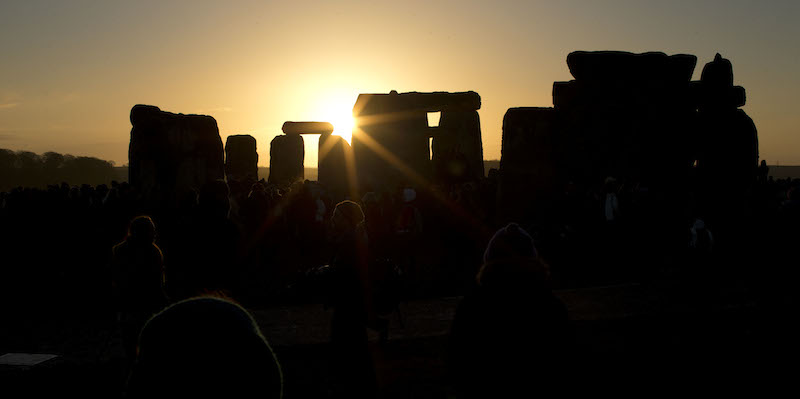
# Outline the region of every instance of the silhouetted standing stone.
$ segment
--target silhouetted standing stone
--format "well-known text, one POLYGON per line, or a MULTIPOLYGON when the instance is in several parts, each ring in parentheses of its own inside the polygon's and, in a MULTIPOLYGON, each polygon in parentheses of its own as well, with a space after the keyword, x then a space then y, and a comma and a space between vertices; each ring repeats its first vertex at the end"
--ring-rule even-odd
POLYGON ((733 74, 730 61, 716 54, 715 59, 704 67, 701 77, 698 110, 703 146, 698 166, 709 171, 714 177, 709 176, 710 179, 723 178, 729 176, 743 184, 750 184, 756 173, 758 166, 758 144, 756 128, 752 120, 744 111, 736 108, 745 105, 745 90, 739 86, 733 86, 733 74))
POLYGON ((326 187, 331 197, 338 200, 344 199, 349 192, 351 186, 348 169, 351 169, 354 177, 356 172, 354 169, 352 150, 349 144, 346 140, 339 136, 328 134, 320 135, 318 150, 318 181, 326 187))
POLYGON ((300 122, 286 121, 281 128, 286 135, 301 135, 308 134, 319 135, 318 154, 318 181, 326 187, 332 197, 338 200, 344 199, 349 188, 347 167, 354 169, 354 164, 348 166, 347 162, 353 162, 350 145, 341 137, 332 135, 334 128, 330 122, 300 122))
POLYGON ((297 181, 302 181, 304 178, 304 142, 302 136, 295 134, 290 135, 281 135, 277 136, 272 140, 270 150, 270 169, 269 182, 281 186, 288 186, 297 181))
POLYGON ((258 181, 258 170, 257 166, 258 160, 258 156, 256 148, 256 139, 250 135, 232 135, 227 137, 225 148, 226 159, 225 162, 225 169, 228 180, 249 181, 258 181))
POLYGON ((618 51, 576 51, 569 54, 567 58, 567 64, 571 73, 576 80, 584 82, 611 82, 615 81, 630 82, 653 80, 679 82, 688 82, 692 77, 696 62, 696 57, 692 55, 682 54, 668 56, 660 52, 650 52, 638 54, 618 51))
POLYGON ((701 81, 704 85, 717 90, 732 87, 734 82, 733 75, 732 65, 729 60, 724 58, 717 52, 713 61, 705 65, 701 73, 701 81))
POLYGON ((512 220, 531 220, 542 216, 534 213, 546 210, 554 192, 560 165, 558 159, 561 147, 557 141, 559 130, 556 110, 549 108, 510 108, 504 117, 500 169, 500 178, 498 188, 498 215, 501 223, 512 220))
MULTIPOLYGON (((436 130, 428 127, 427 112, 443 112, 448 109, 474 111, 480 108, 480 96, 474 92, 452 93, 441 92, 427 93, 398 93, 394 91, 388 94, 360 94, 353 109, 358 126, 352 140, 353 151, 357 167, 361 189, 374 190, 384 188, 395 189, 398 185, 409 184, 420 186, 428 183, 431 176, 431 165, 429 140, 436 130)), ((472 127, 466 129, 467 142, 471 143, 476 142, 474 124, 480 124, 476 120, 472 127)), ((478 151, 474 144, 464 149, 466 157, 473 157, 478 151)), ((446 124, 461 125, 461 122, 448 122, 449 117, 443 115, 446 124)), ((468 117, 465 121, 473 120, 468 117)))
POLYGON ((332 133, 334 129, 333 125, 328 122, 296 122, 288 121, 283 124, 282 129, 283 132, 288 135, 293 134, 318 134, 323 135, 332 133))
POLYGON ((575 81, 555 82, 553 86, 554 109, 516 108, 508 110, 504 124, 498 209, 508 220, 542 222, 543 218, 555 216, 546 209, 558 201, 557 197, 568 184, 578 184, 582 190, 593 189, 610 176, 629 182, 646 182, 672 195, 679 196, 688 177, 692 154, 691 143, 696 123, 696 89, 689 83, 697 60, 695 56, 679 54, 670 56, 657 52, 638 54, 614 51, 580 52, 569 53, 567 63, 575 81), (535 216, 521 203, 515 202, 519 196, 525 196, 542 210, 535 216))
POLYGON ((158 107, 146 105, 135 105, 131 111, 130 118, 132 125, 129 153, 129 181, 141 194, 143 198, 150 206, 163 205, 174 203, 176 196, 190 189, 198 189, 207 182, 224 178, 224 152, 216 121, 211 116, 175 114, 161 111, 158 107))
POLYGON ((418 185, 419 180, 426 180, 430 174, 428 127, 426 109, 417 106, 407 94, 392 93, 388 94, 360 94, 353 109, 360 129, 353 134, 352 143, 361 188, 370 191, 380 188, 394 189, 394 185, 413 182, 418 185))
POLYGON ((758 167, 758 142, 756 128, 751 118, 742 110, 737 108, 745 103, 744 89, 733 85, 733 73, 730 61, 716 54, 715 59, 704 67, 698 87, 698 129, 700 145, 697 158, 698 173, 701 180, 701 186, 706 189, 702 200, 705 204, 704 208, 712 214, 712 222, 716 220, 732 220, 744 212, 750 190, 756 179, 758 167))
POLYGON ((509 110, 504 121, 502 155, 497 209, 504 221, 513 220, 528 223, 538 223, 552 214, 544 210, 535 215, 521 201, 533 202, 535 208, 546 209, 565 187, 580 187, 579 192, 593 192, 610 175, 630 187, 644 187, 647 194, 648 212, 659 220, 647 223, 655 229, 662 231, 682 231, 682 220, 688 212, 704 214, 713 222, 723 219, 733 221, 745 211, 749 188, 755 179, 758 163, 757 133, 752 120, 739 108, 747 101, 744 88, 733 85, 732 63, 718 55, 703 70, 700 82, 690 82, 696 62, 696 56, 679 54, 670 56, 655 52, 640 54, 610 51, 595 52, 572 52, 566 60, 575 80, 553 84, 553 110, 516 108, 509 110), (698 176, 696 197, 701 209, 688 202, 691 176, 698 176))
POLYGON ((457 181, 478 180, 484 176, 482 143, 481 138, 480 119, 477 111, 468 109, 462 109, 454 107, 449 107, 442 111, 438 128, 433 129, 432 152, 431 160, 433 164, 434 175, 437 181, 457 181))

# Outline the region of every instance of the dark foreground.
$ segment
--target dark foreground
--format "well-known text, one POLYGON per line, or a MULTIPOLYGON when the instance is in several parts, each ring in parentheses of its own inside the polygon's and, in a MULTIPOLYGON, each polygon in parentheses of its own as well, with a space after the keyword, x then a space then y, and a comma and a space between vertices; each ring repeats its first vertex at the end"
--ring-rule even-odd
MULTIPOLYGON (((677 278, 667 272, 658 283, 629 283, 600 287, 556 291, 557 296, 567 305, 577 336, 573 375, 565 376, 569 389, 594 389, 586 380, 598 379, 612 389, 626 389, 645 382, 658 384, 649 387, 689 387, 701 383, 712 389, 717 383, 732 389, 745 383, 772 388, 790 384, 797 370, 796 362, 798 330, 794 325, 796 309, 788 310, 780 294, 766 297, 753 289, 744 280, 718 281, 714 284, 677 278)), ((19 387, 27 392, 48 391, 63 395, 72 394, 111 397, 118 397, 123 381, 124 352, 113 328, 113 321, 81 309, 57 310, 56 304, 50 313, 4 325, 0 352, 52 353, 60 356, 33 367, 0 366, 0 382, 6 391, 19 387)), ((445 398, 453 395, 447 376, 446 353, 449 329, 460 297, 440 297, 405 302, 391 320, 388 342, 380 343, 377 334, 372 335, 371 349, 383 398, 445 398)), ((295 304, 250 310, 278 355, 284 372, 285 397, 329 397, 330 375, 326 358, 331 313, 320 304, 295 304)), ((535 376, 531 376, 532 390, 536 385, 535 376)))

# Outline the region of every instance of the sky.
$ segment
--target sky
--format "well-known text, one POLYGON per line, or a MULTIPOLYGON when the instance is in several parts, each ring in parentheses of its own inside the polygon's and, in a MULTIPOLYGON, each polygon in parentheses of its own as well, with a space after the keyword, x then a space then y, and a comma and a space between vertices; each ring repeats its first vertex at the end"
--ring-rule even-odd
MULTIPOLYGON (((748 91, 745 109, 758 128, 761 158, 771 164, 800 165, 800 5, 800 1, 532 1, 408 1, 166 1, 0 0, 0 148, 93 156, 126 165, 130 130, 129 111, 134 104, 149 104, 174 113, 211 115, 217 120, 223 142, 229 134, 251 134, 258 140, 259 166, 269 165, 269 145, 285 121, 330 120, 343 137, 357 94, 414 91, 476 91, 482 96, 481 123, 485 159, 500 159, 502 119, 508 107, 552 106, 552 82, 572 79, 565 61, 571 50, 661 51, 670 54, 684 53, 698 56, 694 79, 699 79, 701 68, 719 52, 733 63, 735 83, 748 91)), ((306 166, 316 167, 316 140, 306 135, 306 166)))

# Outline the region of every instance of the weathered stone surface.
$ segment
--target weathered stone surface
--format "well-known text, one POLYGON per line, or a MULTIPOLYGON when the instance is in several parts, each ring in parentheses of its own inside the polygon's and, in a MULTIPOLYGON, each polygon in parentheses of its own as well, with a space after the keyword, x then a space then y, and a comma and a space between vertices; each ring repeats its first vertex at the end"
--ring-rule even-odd
POLYGON ((256 145, 256 139, 250 135, 232 135, 227 137, 225 148, 225 171, 228 180, 249 181, 258 181, 258 170, 257 165, 258 161, 258 157, 256 145))
POLYGON ((725 180, 741 178, 755 178, 759 158, 757 132, 754 122, 742 109, 730 109, 726 111, 712 112, 700 112, 698 120, 702 142, 702 150, 698 162, 698 167, 707 174, 712 175, 710 179, 725 180))
POLYGON ((420 92, 399 93, 400 96, 409 97, 410 102, 418 109, 423 109, 427 112, 438 112, 447 109, 478 110, 481 108, 481 99, 477 92, 471 91, 466 92, 432 92, 428 93, 420 92))
POLYGON ((733 86, 733 67, 728 59, 723 58, 718 52, 714 57, 714 60, 705 65, 701 74, 699 82, 692 82, 692 94, 695 98, 695 102, 701 113, 710 110, 714 112, 718 110, 738 108, 744 106, 747 99, 743 86, 733 86))
POLYGON ((740 86, 720 87, 715 87, 706 85, 701 81, 695 81, 690 83, 690 94, 695 108, 707 108, 711 107, 736 108, 743 107, 746 103, 746 92, 744 88, 740 86))
POLYGON ((656 107, 668 108, 673 107, 696 108, 697 104, 697 91, 690 82, 670 82, 653 80, 647 81, 621 81, 599 82, 585 82, 575 80, 566 82, 553 82, 553 103, 556 108, 595 107, 614 107, 630 109, 633 107, 637 108, 656 107))
POLYGON ((153 206, 168 205, 183 191, 191 189, 198 189, 207 182, 224 178, 224 156, 222 143, 216 121, 211 116, 177 114, 161 111, 158 107, 146 105, 135 105, 131 111, 130 118, 132 125, 129 153, 129 182, 139 190, 146 202, 153 206))
POLYGON ((559 165, 559 157, 562 147, 558 140, 559 127, 557 110, 550 108, 530 108, 510 108, 504 117, 500 169, 500 178, 497 197, 497 214, 501 222, 516 221, 521 222, 541 218, 535 213, 547 210, 555 190, 555 186, 558 181, 559 165))
POLYGON ((558 148, 557 135, 559 130, 556 110, 552 108, 523 107, 509 109, 504 116, 500 168, 501 172, 510 171, 533 174, 552 175, 555 162, 553 162, 553 150, 558 148))
POLYGON ((723 58, 718 52, 713 61, 706 64, 701 73, 701 81, 706 86, 712 88, 725 88, 732 87, 734 83, 732 65, 728 59, 723 58))
POLYGON ((635 180, 645 179, 651 182, 675 181, 684 178, 691 160, 695 112, 700 97, 699 90, 689 80, 696 64, 696 57, 684 55, 667 56, 662 53, 635 54, 623 52, 574 52, 567 59, 576 81, 556 82, 553 87, 553 101, 560 114, 563 149, 560 159, 565 160, 566 177, 588 181, 601 181, 606 176, 635 180))
POLYGON ((744 111, 735 109, 745 104, 745 93, 742 87, 733 85, 733 73, 730 61, 724 58, 718 53, 713 60, 704 67, 700 82, 694 84, 700 94, 699 109, 699 121, 702 145, 701 154, 698 164, 703 168, 714 171, 715 179, 726 179, 725 175, 748 179, 754 177, 758 162, 758 145, 756 128, 752 120, 744 111))
POLYGON ((334 126, 328 122, 297 122, 287 121, 282 125, 282 130, 286 135, 293 134, 331 134, 334 130, 334 126))
POLYGON ((415 102, 415 98, 409 95, 393 93, 394 94, 360 94, 354 108, 354 113, 359 128, 353 134, 352 143, 361 188, 367 191, 373 191, 379 188, 392 189, 399 184, 417 184, 430 178, 429 142, 428 126, 426 109, 415 102))
POLYGON ((302 181, 304 178, 304 141, 301 135, 278 135, 272 140, 270 148, 270 172, 268 182, 282 186, 288 186, 297 181, 302 181))
POLYGON ((353 113, 359 126, 352 138, 352 146, 359 176, 359 183, 361 190, 391 189, 400 184, 424 185, 430 181, 431 171, 429 138, 431 134, 427 119, 427 112, 441 112, 447 110, 477 110, 480 106, 480 96, 474 92, 452 93, 439 92, 429 93, 402 93, 392 92, 388 94, 360 94, 353 109, 353 113))
MULTIPOLYGON (((716 54, 715 59, 704 67, 700 81, 694 85, 699 92, 697 170, 702 190, 699 200, 700 206, 718 226, 740 218, 743 214, 750 194, 750 188, 755 182, 758 168, 759 156, 757 132, 754 122, 744 111, 736 108, 745 104, 744 88, 733 86, 733 73, 730 61, 716 54)), ((728 223, 728 230, 735 231, 737 227, 734 223, 728 223)))
POLYGON ((570 72, 577 81, 643 81, 654 80, 687 82, 691 79, 697 60, 696 56, 681 54, 669 56, 660 52, 652 52, 637 54, 618 51, 577 51, 569 54, 567 58, 567 62, 570 72))
POLYGON ((355 168, 351 147, 346 140, 339 136, 328 134, 322 134, 319 139, 318 162, 318 181, 325 186, 333 199, 337 201, 343 199, 349 194, 350 184, 348 169, 355 168))
POLYGON ((434 177, 437 182, 453 183, 481 179, 484 175, 482 143, 481 138, 480 119, 477 111, 461 109, 447 109, 442 111, 438 127, 433 129, 432 152, 432 161, 434 177))
POLYGON ((511 108, 504 119, 503 148, 498 188, 497 213, 501 220, 536 224, 570 218, 570 210, 559 206, 559 195, 568 187, 579 192, 596 194, 608 176, 631 187, 646 187, 648 212, 658 216, 658 230, 682 232, 682 219, 688 212, 703 215, 721 231, 722 220, 741 220, 758 165, 758 140, 754 123, 739 107, 746 103, 745 89, 733 85, 733 74, 730 62, 718 55, 703 70, 701 82, 689 82, 697 59, 693 56, 667 56, 661 53, 634 54, 619 52, 576 52, 569 55, 568 63, 575 80, 567 82, 555 82, 553 86, 554 109, 511 108))

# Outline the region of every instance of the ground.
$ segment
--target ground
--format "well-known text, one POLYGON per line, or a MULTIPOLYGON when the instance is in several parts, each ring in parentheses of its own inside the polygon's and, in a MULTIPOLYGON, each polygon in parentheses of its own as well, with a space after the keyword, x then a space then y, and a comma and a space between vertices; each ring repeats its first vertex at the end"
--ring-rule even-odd
MULTIPOLYGON (((753 295, 745 286, 732 283, 721 287, 674 282, 647 283, 630 283, 610 286, 556 291, 557 295, 567 306, 575 326, 580 351, 588 362, 625 359, 676 359, 683 355, 700 362, 731 352, 730 348, 741 354, 757 355, 762 349, 759 328, 763 327, 753 295)), ((3 352, 55 353, 58 358, 31 368, 0 366, 0 380, 30 389, 56 388, 60 392, 94 392, 106 397, 115 395, 124 380, 120 366, 123 354, 119 339, 113 332, 113 320, 85 312, 71 315, 61 312, 30 319, 4 329, 8 337, 0 348, 3 352)), ((453 396, 446 377, 445 356, 449 328, 460 297, 440 297, 409 301, 401 304, 399 313, 392 316, 388 342, 380 345, 377 334, 371 335, 371 349, 377 368, 381 391, 386 398, 444 398, 453 396)), ((285 376, 285 398, 326 397, 329 375, 325 358, 331 313, 321 304, 303 304, 249 309, 279 357, 285 376)))

